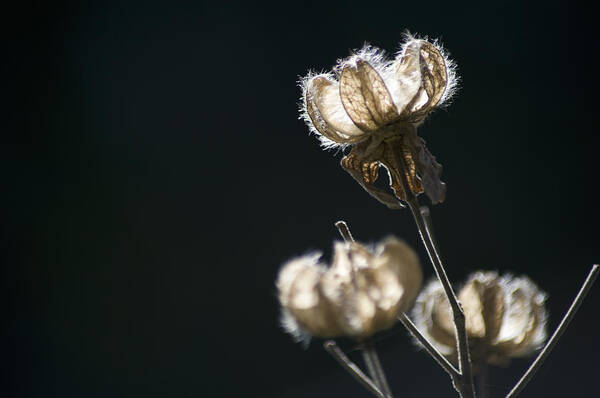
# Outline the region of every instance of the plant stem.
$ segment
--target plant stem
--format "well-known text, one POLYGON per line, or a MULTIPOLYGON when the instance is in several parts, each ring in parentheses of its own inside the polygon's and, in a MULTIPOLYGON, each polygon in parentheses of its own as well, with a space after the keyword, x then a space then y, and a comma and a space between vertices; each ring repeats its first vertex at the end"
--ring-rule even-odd
POLYGON ((375 383, 383 393, 385 397, 389 398, 393 397, 379 358, 375 349, 372 342, 365 342, 361 348, 364 359, 371 377, 375 383))
POLYGON ((329 340, 324 343, 324 349, 336 359, 340 365, 362 385, 378 398, 386 398, 386 397, 370 378, 362 372, 359 367, 350 360, 337 345, 334 340, 329 340))
POLYGON ((593 265, 586 279, 570 307, 551 337, 526 372, 513 388, 507 395, 506 398, 513 398, 517 396, 532 378, 535 373, 541 366, 556 344, 558 340, 562 335, 571 321, 597 277, 600 267, 598 264, 593 265))
POLYGON ((421 205, 419 210, 421 215, 428 230, 435 247, 439 256, 441 257, 441 253, 439 245, 436 239, 432 224, 431 213, 429 207, 425 205, 421 205))
POLYGON ((341 221, 337 221, 334 225, 338 230, 340 234, 343 238, 345 242, 353 242, 355 241, 345 221, 339 220, 341 221))
POLYGON ((360 349, 367 371, 370 377, 378 388, 382 390, 379 382, 378 377, 373 360, 371 356, 367 351, 365 347, 361 345, 360 349))
MULTIPOLYGON (((464 313, 452 288, 440 258, 436 243, 434 240, 432 232, 424 218, 420 208, 418 199, 411 189, 406 171, 408 169, 402 156, 398 156, 398 160, 401 166, 401 171, 398 173, 401 179, 401 183, 405 196, 404 200, 408 205, 414 217, 420 235, 438 278, 448 299, 450 305, 455 328, 460 377, 453 379, 453 383, 462 398, 475 398, 472 369, 469 352, 464 313)), ((429 218, 429 224, 432 224, 429 218)))
POLYGON ((436 349, 418 329, 406 314, 402 313, 398 318, 404 326, 411 334, 415 338, 419 341, 424 348, 433 358, 450 376, 453 380, 458 377, 460 377, 460 374, 456 368, 436 349))
POLYGON ((423 241, 437 276, 442 286, 450 304, 456 335, 460 378, 454 380, 455 387, 459 393, 463 398, 475 398, 472 371, 469 353, 464 314, 450 283, 438 253, 431 233, 423 219, 419 207, 418 200, 410 190, 409 186, 405 181, 406 202, 410 208, 417 225, 421 239, 423 241))
MULTIPOLYGON (((375 383, 387 398, 392 398, 392 394, 378 355, 372 342, 367 342, 361 347, 366 366, 371 376, 375 383)), ((354 239, 345 221, 340 220, 334 224, 343 238, 345 242, 350 243, 354 242, 354 239)))

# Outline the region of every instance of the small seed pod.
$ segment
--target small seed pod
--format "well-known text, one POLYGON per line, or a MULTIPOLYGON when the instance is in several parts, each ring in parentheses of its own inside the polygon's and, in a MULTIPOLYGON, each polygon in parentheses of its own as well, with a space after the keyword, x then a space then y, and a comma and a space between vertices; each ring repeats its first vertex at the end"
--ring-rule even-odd
POLYGON ((311 131, 318 137, 325 148, 353 146, 351 152, 342 159, 341 166, 372 196, 394 210, 402 207, 397 200, 406 200, 409 195, 407 190, 416 195, 425 192, 434 204, 445 201, 446 186, 441 180, 442 167, 428 150, 425 141, 417 135, 417 128, 433 110, 447 104, 455 90, 457 79, 454 66, 439 44, 407 34, 399 52, 393 59, 388 59, 382 50, 367 45, 346 59, 340 60, 332 72, 317 74, 310 73, 301 80, 302 96, 301 114, 311 131), (393 194, 375 186, 381 166, 387 171, 393 194), (402 181, 407 178, 408 186, 402 181))
POLYGON ((389 328, 394 324, 399 313, 408 310, 413 302, 422 284, 422 273, 418 259, 414 251, 405 243, 391 236, 385 240, 372 251, 360 244, 336 242, 334 246, 334 256, 330 268, 320 262, 318 255, 304 256, 290 261, 283 266, 278 276, 276 283, 282 308, 282 326, 300 341, 311 335, 326 338, 345 336, 358 340, 364 340, 378 331, 389 328))
MULTIPOLYGON (((526 277, 515 278, 509 275, 500 278, 496 272, 476 272, 470 276, 467 282, 459 292, 458 297, 464 311, 471 358, 475 364, 484 363, 506 365, 511 358, 525 356, 540 348, 546 337, 546 314, 545 305, 546 295, 538 289, 536 285, 526 277)), ((413 316, 417 325, 441 353, 456 360, 455 330, 448 301, 440 284, 437 280, 430 283, 419 296, 413 310, 413 316)))

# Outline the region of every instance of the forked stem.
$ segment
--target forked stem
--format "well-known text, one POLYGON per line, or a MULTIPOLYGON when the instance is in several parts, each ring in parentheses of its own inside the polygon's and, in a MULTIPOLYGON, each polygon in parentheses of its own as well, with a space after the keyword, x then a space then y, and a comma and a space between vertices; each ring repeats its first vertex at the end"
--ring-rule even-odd
POLYGON ((372 342, 369 341, 363 344, 361 348, 362 354, 369 373, 372 379, 379 388, 385 397, 392 398, 392 394, 380 361, 372 342))
POLYGON ((475 398, 472 368, 469 352, 465 323, 465 316, 447 276, 446 272, 442 264, 439 252, 431 230, 427 224, 431 225, 430 218, 425 219, 420 207, 418 199, 411 189, 411 185, 404 170, 409 170, 406 165, 401 155, 398 159, 402 167, 402 172, 399 173, 401 180, 402 189, 405 194, 405 201, 408 205, 414 217, 420 235, 438 278, 448 299, 450 305, 456 333, 456 339, 460 377, 454 378, 452 382, 462 398, 475 398))
POLYGON ((531 379, 535 373, 541 366, 556 344, 558 340, 562 335, 571 321, 596 279, 600 270, 600 266, 596 264, 597 265, 593 265, 586 279, 567 312, 554 332, 542 350, 522 377, 507 395, 506 398, 514 398, 519 394, 531 379))
POLYGON ((420 236, 424 244, 437 276, 449 301, 455 328, 457 344, 458 360, 460 377, 453 379, 454 385, 462 398, 475 398, 472 370, 468 346, 464 314, 453 289, 450 283, 440 258, 431 232, 423 218, 419 206, 418 200, 409 188, 409 185, 405 182, 406 202, 411 210, 419 231, 420 236))
POLYGON ((324 343, 324 349, 334 357, 342 367, 362 385, 378 398, 386 398, 386 397, 372 380, 361 371, 359 367, 350 360, 337 345, 334 340, 329 340, 324 343))
POLYGON ((405 328, 410 332, 413 337, 417 339, 428 353, 450 376, 454 382, 456 377, 460 377, 460 373, 427 339, 418 329, 406 314, 402 313, 398 318, 405 328))

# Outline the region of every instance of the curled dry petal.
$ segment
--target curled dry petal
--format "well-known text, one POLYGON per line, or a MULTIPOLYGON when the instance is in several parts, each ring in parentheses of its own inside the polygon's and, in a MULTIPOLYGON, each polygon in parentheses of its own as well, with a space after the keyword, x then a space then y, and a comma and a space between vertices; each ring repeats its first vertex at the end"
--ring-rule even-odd
POLYGON ((541 347, 546 339, 545 325, 547 320, 545 305, 546 295, 538 290, 536 286, 527 278, 510 279, 502 281, 506 287, 507 310, 504 314, 501 328, 495 342, 498 349, 504 354, 509 353, 515 357, 527 355, 541 347))
POLYGON ((428 284, 417 298, 412 314, 416 324, 425 336, 428 336, 429 341, 436 346, 439 352, 446 356, 450 356, 455 353, 455 346, 456 342, 454 332, 454 325, 451 314, 451 310, 442 285, 437 280, 428 284))
POLYGON ((360 340, 367 338, 377 331, 392 327, 399 312, 407 310, 414 300, 421 286, 422 276, 418 259, 414 251, 403 242, 395 238, 388 238, 372 252, 357 243, 347 243, 337 242, 334 247, 334 257, 330 268, 318 262, 318 256, 306 256, 290 261, 282 267, 277 280, 280 301, 283 311, 283 325, 288 332, 300 338, 306 334, 321 337, 332 337, 345 336, 360 340))
POLYGON ((414 162, 418 176, 425 192, 433 204, 441 203, 445 200, 446 190, 446 184, 441 181, 442 166, 437 162, 435 157, 428 150, 423 139, 417 136, 414 137, 406 136, 405 140, 411 140, 410 144, 406 143, 406 147, 411 151, 411 158, 414 162))
MULTIPOLYGON (((449 62, 435 45, 424 40, 411 40, 405 46, 403 55, 396 60, 396 76, 410 76, 409 80, 419 80, 420 84, 411 99, 403 108, 402 115, 408 118, 413 123, 421 122, 432 109, 439 104, 444 96, 450 95, 450 91, 453 89, 454 79, 452 75, 453 71, 449 64, 449 62)), ((410 88, 414 89, 415 85, 410 88)))
POLYGON ((359 59, 355 66, 347 65, 343 67, 340 78, 340 92, 341 100, 345 110, 352 120, 361 130, 369 132, 375 131, 382 126, 394 121, 399 116, 396 110, 395 106, 383 80, 377 71, 365 60, 359 59))
POLYGON ((483 273, 479 272, 471 276, 466 284, 461 290, 458 297, 463 307, 465 313, 467 329, 469 336, 479 338, 485 338, 489 340, 494 340, 498 334, 500 328, 504 310, 504 295, 501 287, 497 282, 497 274, 493 273, 483 273))
MULTIPOLYGON (((545 329, 546 315, 544 303, 546 296, 526 277, 514 278, 510 276, 500 277, 495 272, 477 272, 471 276, 458 294, 465 316, 466 326, 472 359, 476 362, 481 361, 498 364, 506 364, 510 358, 526 355, 538 349, 544 342, 546 335, 545 329)), ((450 357, 455 357, 454 329, 449 306, 440 284, 435 280, 425 288, 417 300, 413 313, 416 321, 442 353, 450 357)))
MULTIPOLYGON (((414 195, 423 192, 425 187, 429 187, 429 191, 425 190, 432 203, 439 203, 445 199, 445 184, 438 179, 442 168, 424 146, 424 141, 416 135, 416 130, 412 125, 406 124, 402 128, 404 134, 393 136, 374 147, 370 141, 361 142, 355 145, 349 154, 341 160, 341 166, 368 192, 374 197, 392 209, 402 207, 398 199, 405 200, 407 195, 403 180, 407 181, 408 187, 414 195), (379 167, 384 167, 389 177, 389 183, 395 195, 392 195, 376 187, 375 182, 379 175, 379 167)), ((400 129, 396 125, 394 129, 400 129)))
POLYGON ((343 108, 339 94, 339 83, 333 80, 326 75, 319 75, 307 82, 305 97, 306 99, 306 110, 316 130, 325 137, 337 143, 352 143, 364 138, 365 133, 357 127, 346 113, 343 108))

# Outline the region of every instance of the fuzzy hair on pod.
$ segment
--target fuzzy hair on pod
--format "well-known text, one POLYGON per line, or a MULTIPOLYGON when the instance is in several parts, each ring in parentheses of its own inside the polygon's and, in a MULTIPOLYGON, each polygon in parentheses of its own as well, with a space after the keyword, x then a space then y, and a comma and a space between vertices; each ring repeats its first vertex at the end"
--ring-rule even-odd
POLYGON ((402 120, 418 126, 432 110, 448 104, 457 87, 458 79, 455 65, 438 41, 431 42, 426 38, 420 38, 405 32, 404 41, 394 59, 389 59, 383 50, 367 44, 347 58, 339 60, 331 72, 321 73, 310 72, 299 81, 302 92, 299 117, 305 121, 311 133, 316 135, 325 149, 350 145, 363 140, 386 125, 402 120))

